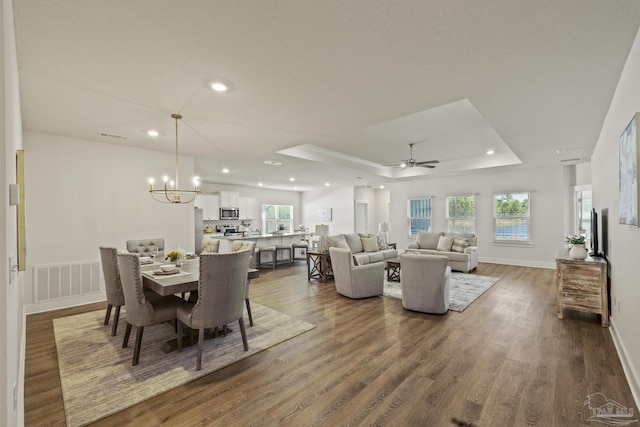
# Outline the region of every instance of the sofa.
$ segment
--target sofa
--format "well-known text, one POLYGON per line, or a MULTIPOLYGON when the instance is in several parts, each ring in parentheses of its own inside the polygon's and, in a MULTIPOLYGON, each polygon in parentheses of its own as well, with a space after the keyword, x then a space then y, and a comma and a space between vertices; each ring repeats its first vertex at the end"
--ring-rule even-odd
POLYGON ((421 232, 417 234, 415 242, 409 244, 405 252, 412 253, 434 255, 442 255, 448 258, 448 264, 451 270, 459 271, 466 273, 477 268, 478 264, 477 239, 475 234, 469 233, 421 232))
POLYGON ((328 250, 333 247, 345 249, 349 249, 352 254, 354 265, 365 265, 390 259, 396 258, 398 254, 397 250, 390 247, 385 243, 383 235, 351 233, 349 234, 342 234, 331 236, 324 236, 320 238, 320 247, 328 250))

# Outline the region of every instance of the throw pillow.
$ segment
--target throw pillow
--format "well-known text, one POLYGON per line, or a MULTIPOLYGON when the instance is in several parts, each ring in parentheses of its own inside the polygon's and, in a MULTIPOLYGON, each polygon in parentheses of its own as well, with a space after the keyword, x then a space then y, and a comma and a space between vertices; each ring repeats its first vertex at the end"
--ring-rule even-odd
POLYGON ((452 248, 451 250, 455 252, 464 252, 464 249, 469 246, 469 242, 467 239, 456 237, 454 237, 453 240, 452 248))
POLYGON ((342 241, 346 241, 344 235, 340 234, 341 235, 329 236, 325 237, 326 247, 328 248, 333 247, 337 247, 338 242, 342 241))
POLYGON ((440 236, 438 241, 437 248, 438 251, 451 251, 453 243, 453 237, 449 236, 440 236))
POLYGON ((360 235, 356 233, 351 233, 353 234, 345 234, 345 238, 348 245, 353 253, 359 253, 364 251, 360 235))
POLYGON ((416 243, 418 243, 420 249, 437 249, 440 237, 444 234, 441 232, 419 232, 416 238, 416 243))
POLYGON ((379 250, 378 247, 378 243, 377 239, 374 235, 373 237, 362 238, 361 240, 363 245, 364 252, 375 252, 379 250))
POLYGON ((351 251, 351 249, 347 243, 346 240, 342 239, 343 240, 339 240, 334 246, 335 247, 343 249, 346 249, 351 251))
POLYGON ((384 240, 384 236, 383 234, 378 234, 376 237, 377 242, 378 240, 378 249, 381 250, 385 249, 389 249, 389 245, 386 244, 384 240))

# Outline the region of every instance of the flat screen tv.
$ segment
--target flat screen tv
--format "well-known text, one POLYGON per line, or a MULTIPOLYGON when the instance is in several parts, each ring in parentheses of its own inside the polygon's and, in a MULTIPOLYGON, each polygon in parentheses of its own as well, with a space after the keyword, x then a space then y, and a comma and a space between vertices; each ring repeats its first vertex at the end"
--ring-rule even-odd
POLYGON ((596 208, 592 208, 591 215, 591 252, 588 254, 591 256, 599 256, 598 237, 598 215, 595 209, 596 208))

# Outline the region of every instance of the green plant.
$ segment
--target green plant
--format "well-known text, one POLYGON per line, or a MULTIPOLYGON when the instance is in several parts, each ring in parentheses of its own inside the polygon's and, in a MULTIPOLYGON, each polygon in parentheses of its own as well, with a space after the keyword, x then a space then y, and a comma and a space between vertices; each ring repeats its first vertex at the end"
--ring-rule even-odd
POLYGON ((565 242, 573 245, 580 244, 584 244, 585 242, 585 236, 579 235, 570 235, 565 237, 565 242))
POLYGON ((166 255, 165 259, 169 260, 173 263, 176 262, 179 257, 185 254, 185 252, 181 250, 173 250, 166 254, 166 255))

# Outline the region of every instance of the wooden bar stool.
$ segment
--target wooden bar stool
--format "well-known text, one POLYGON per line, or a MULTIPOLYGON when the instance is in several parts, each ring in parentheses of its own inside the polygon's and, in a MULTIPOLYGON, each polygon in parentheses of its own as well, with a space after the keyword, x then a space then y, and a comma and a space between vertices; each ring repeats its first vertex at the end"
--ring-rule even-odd
POLYGON ((296 243, 292 243, 292 247, 293 257, 292 255, 293 262, 296 260, 306 260, 306 253, 308 250, 308 244, 305 242, 294 242, 296 243), (301 256, 300 257, 296 257, 296 249, 300 250, 301 254, 301 256))
POLYGON ((257 248, 257 253, 258 257, 257 268, 261 268, 263 264, 263 254, 271 254, 271 266, 273 270, 275 270, 277 261, 276 256, 276 246, 268 246, 266 247, 261 247, 257 248))
POLYGON ((286 262, 290 264, 293 262, 293 253, 292 246, 290 245, 278 245, 275 247, 276 251, 276 263, 279 262, 286 262), (285 259, 285 255, 286 253, 287 257, 285 259))

